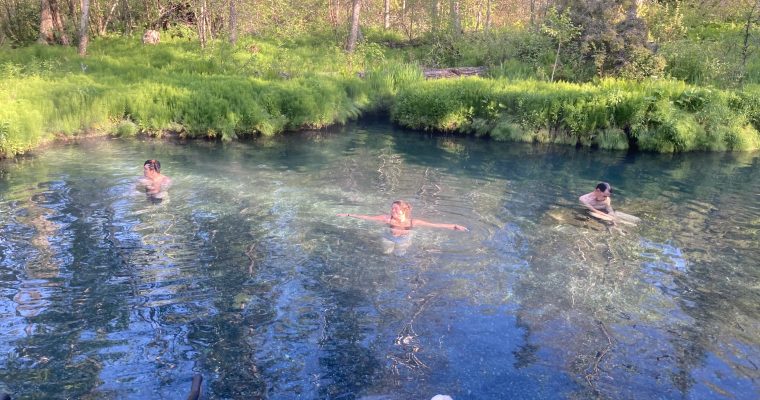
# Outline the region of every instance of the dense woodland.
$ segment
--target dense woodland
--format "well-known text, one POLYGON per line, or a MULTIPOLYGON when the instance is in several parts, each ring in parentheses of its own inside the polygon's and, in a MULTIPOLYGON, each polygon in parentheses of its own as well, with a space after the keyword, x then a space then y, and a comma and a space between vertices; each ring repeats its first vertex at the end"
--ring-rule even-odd
POLYGON ((280 1, 200 0, 185 2, 158 0, 0 0, 0 140, 0 154, 20 154, 53 137, 93 131, 126 135, 139 133, 231 138, 340 123, 372 110, 388 112, 394 121, 407 127, 483 135, 497 139, 548 142, 670 152, 697 150, 752 150, 760 148, 760 36, 760 2, 753 0, 295 0, 280 1), (425 80, 423 69, 483 66, 487 76, 452 80, 425 80), (154 30, 161 34, 158 45, 143 45, 143 33, 154 30))

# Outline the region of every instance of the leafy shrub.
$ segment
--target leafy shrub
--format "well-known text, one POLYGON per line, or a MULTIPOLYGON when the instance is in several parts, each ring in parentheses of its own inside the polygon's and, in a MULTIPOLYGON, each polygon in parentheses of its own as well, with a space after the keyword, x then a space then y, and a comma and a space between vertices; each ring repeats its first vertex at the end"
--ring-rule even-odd
POLYGON ((136 135, 138 131, 138 126, 134 122, 127 120, 122 120, 116 125, 114 135, 121 137, 128 137, 136 135))
POLYGON ((629 147, 629 141, 627 135, 622 129, 616 128, 611 128, 609 129, 604 129, 598 132, 594 139, 594 144, 603 149, 618 150, 627 150, 629 147))
POLYGON ((662 46, 660 51, 666 61, 666 65, 665 72, 673 78, 680 79, 693 84, 699 84, 714 81, 725 72, 726 68, 724 57, 713 53, 712 49, 707 45, 699 44, 690 40, 682 40, 669 43, 662 46))

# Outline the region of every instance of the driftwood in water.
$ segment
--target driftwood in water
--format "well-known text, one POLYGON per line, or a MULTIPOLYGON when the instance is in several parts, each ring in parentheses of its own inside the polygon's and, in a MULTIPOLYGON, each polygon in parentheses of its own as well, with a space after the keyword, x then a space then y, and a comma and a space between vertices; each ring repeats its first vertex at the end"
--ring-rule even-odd
POLYGON ((438 69, 426 69, 422 71, 426 79, 431 79, 452 78, 464 76, 482 76, 486 71, 486 67, 480 66, 482 67, 461 67, 438 69))
POLYGON ((200 398, 201 390, 201 386, 203 379, 202 375, 198 374, 195 374, 192 381, 190 393, 188 395, 187 400, 197 400, 200 398))

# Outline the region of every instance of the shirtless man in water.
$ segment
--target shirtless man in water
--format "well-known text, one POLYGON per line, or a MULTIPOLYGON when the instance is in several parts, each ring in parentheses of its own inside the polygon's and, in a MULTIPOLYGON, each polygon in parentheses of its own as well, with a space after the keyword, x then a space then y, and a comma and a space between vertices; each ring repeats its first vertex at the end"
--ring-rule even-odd
POLYGON ((167 195, 167 190, 171 184, 171 179, 167 176, 161 174, 160 172, 161 166, 159 160, 152 159, 145 161, 143 169, 143 176, 140 180, 139 183, 144 189, 149 200, 154 203, 160 203, 167 195))
MULTIPOLYGON (((579 197, 580 203, 590 210, 590 214, 595 217, 602 220, 609 221, 615 226, 617 224, 619 215, 612 209, 610 197, 612 194, 612 188, 607 182, 601 182, 596 187, 594 191, 586 194, 579 197)), ((619 216, 629 217, 636 220, 630 221, 632 223, 639 218, 622 214, 619 216)), ((624 219, 623 222, 630 222, 624 219)))
POLYGON ((413 218, 411 212, 412 208, 410 204, 403 200, 397 200, 392 203, 390 215, 373 215, 375 216, 356 214, 336 214, 339 216, 350 217, 379 222, 387 224, 389 228, 389 234, 383 237, 384 252, 387 254, 394 253, 398 255, 402 255, 410 245, 410 231, 415 227, 428 227, 448 229, 460 231, 468 231, 468 229, 462 225, 442 223, 435 223, 413 218))

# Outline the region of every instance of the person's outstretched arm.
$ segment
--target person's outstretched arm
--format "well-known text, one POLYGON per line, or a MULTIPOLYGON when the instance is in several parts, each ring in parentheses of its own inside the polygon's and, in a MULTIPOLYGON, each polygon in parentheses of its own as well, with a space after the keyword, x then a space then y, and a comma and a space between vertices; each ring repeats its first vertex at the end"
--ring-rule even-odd
POLYGON ((436 223, 430 222, 423 220, 417 219, 413 219, 414 226, 421 226, 447 229, 461 231, 468 231, 468 229, 464 226, 456 224, 440 223, 436 223))
POLYGON ((389 216, 385 215, 376 215, 374 216, 358 214, 344 213, 340 213, 336 216, 343 217, 350 217, 355 218, 372 221, 383 222, 388 222, 389 220, 389 216))

